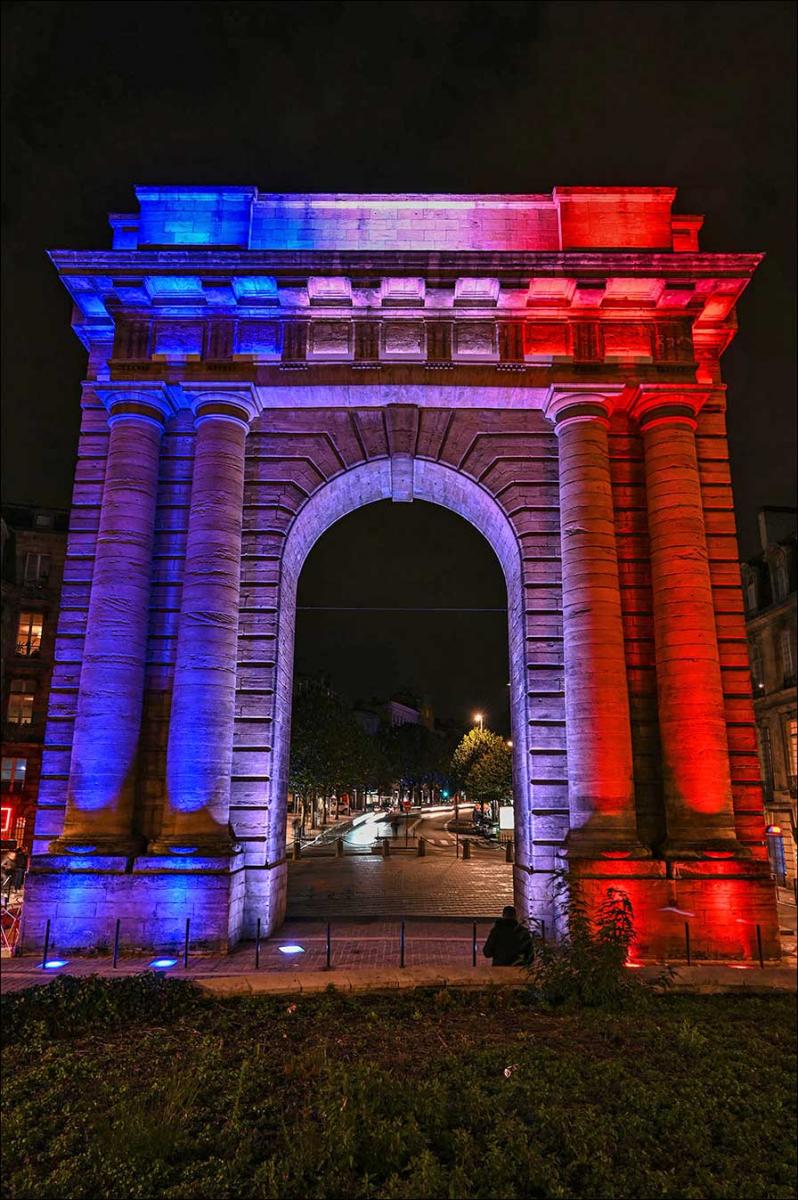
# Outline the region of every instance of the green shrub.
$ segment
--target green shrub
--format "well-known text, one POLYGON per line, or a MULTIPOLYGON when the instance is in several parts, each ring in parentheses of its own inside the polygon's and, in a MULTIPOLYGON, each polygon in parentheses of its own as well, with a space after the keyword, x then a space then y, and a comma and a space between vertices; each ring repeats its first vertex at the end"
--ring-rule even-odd
POLYGON ((0 1009, 3 1044, 10 1044, 29 1039, 35 1034, 52 1038, 67 1037, 102 1028, 113 1028, 126 1023, 170 1018, 206 1002, 196 985, 152 972, 114 979, 97 976, 79 977, 63 975, 47 983, 3 996, 0 1009))
MULTIPOLYGON (((537 943, 527 970, 533 1000, 552 1006, 567 1004, 589 1007, 618 1007, 641 1002, 651 994, 653 986, 626 968, 635 937, 633 906, 627 894, 616 888, 609 887, 596 912, 591 914, 577 891, 569 887, 566 874, 560 872, 553 883, 553 898, 563 935, 558 942, 537 943)), ((660 987, 668 981, 666 971, 653 982, 660 987)))

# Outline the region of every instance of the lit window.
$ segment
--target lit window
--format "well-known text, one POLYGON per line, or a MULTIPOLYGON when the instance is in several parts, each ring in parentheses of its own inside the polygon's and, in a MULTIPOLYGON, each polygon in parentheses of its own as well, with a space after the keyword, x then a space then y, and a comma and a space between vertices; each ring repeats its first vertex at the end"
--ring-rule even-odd
POLYGON ((0 775, 0 781, 3 791, 10 792, 18 792, 23 790, 25 782, 27 760, 22 757, 3 757, 0 775))
POLYGON ((25 559, 24 574, 24 583, 29 584, 35 584, 42 585, 46 584, 49 576, 51 559, 51 555, 32 552, 28 552, 25 559))
POLYGON ((43 623, 43 614, 39 612, 22 612, 20 616, 16 641, 16 652, 17 656, 36 657, 40 654, 43 623))
POLYGON ((28 726, 32 724, 35 693, 29 681, 17 679, 11 681, 7 715, 7 721, 11 724, 18 726, 28 726))

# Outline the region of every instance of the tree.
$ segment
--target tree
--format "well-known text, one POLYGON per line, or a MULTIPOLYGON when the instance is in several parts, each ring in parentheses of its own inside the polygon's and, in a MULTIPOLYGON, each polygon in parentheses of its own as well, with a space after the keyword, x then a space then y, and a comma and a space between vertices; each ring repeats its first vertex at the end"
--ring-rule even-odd
POLYGON ((487 799, 500 801, 512 794, 512 758, 511 751, 504 739, 490 730, 475 727, 462 738, 452 757, 451 769, 458 788, 464 788, 482 803, 487 799))
POLYGON ((512 796, 512 752, 505 742, 500 739, 499 744, 492 746, 474 762, 468 773, 466 787, 481 798, 499 802, 512 796))
POLYGON ((295 688, 289 773, 289 787, 299 801, 304 825, 308 807, 321 798, 325 821, 330 797, 359 788, 365 790, 390 786, 391 768, 383 747, 377 739, 368 735, 343 700, 322 680, 303 680, 295 688))
POLYGON ((382 743, 395 780, 399 783, 400 793, 407 789, 411 797, 425 786, 431 788, 444 786, 449 780, 447 744, 432 731, 419 724, 406 723, 387 730, 383 736, 382 743))

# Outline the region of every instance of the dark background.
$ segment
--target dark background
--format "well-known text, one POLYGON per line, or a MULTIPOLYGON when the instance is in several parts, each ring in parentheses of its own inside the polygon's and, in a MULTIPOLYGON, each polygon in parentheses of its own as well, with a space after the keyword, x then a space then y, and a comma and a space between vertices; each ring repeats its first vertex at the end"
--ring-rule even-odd
MULTIPOLYGON (((69 500, 84 352, 69 328, 69 304, 44 253, 46 248, 108 247, 107 212, 133 209, 133 183, 232 183, 279 191, 547 191, 559 185, 676 185, 678 211, 706 213, 703 249, 766 251, 767 257, 739 307, 741 331, 723 360, 730 389, 730 434, 742 554, 756 552, 756 509, 763 504, 794 504, 794 111, 794 6, 789 3, 368 3, 47 3, 4 5, 4 126, 3 491, 5 499, 65 506, 69 500)), ((395 674, 449 710, 464 696, 497 695, 507 667, 498 661, 507 638, 495 615, 450 617, 460 648, 441 682, 441 617, 417 614, 387 649, 372 617, 301 618, 301 662, 325 661, 345 691, 360 691, 367 658, 376 690, 395 674), (479 668, 472 647, 492 645, 479 668)), ((427 578, 426 603, 450 604, 449 577, 460 578, 459 604, 501 604, 501 581, 450 513, 427 511, 421 537, 409 508, 374 513, 354 516, 326 536, 336 541, 330 560, 348 555, 371 570, 314 577, 328 604, 361 604, 384 604, 385 579, 427 578), (436 564, 445 548, 450 565, 442 582, 436 564)), ((406 585, 396 603, 417 603, 420 585, 406 585)))

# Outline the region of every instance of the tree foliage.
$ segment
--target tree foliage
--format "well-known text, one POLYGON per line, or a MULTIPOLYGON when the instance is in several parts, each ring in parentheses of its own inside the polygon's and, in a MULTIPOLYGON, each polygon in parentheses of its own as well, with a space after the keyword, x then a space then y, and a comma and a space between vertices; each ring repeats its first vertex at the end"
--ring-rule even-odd
POLYGON ((364 730, 349 707, 323 681, 309 680, 297 687, 294 700, 289 781, 290 790, 301 797, 327 796, 356 788, 386 792, 397 786, 410 792, 423 786, 442 787, 448 785, 451 748, 447 741, 420 724, 402 724, 371 735, 364 730))
POLYGON ((505 740, 493 731, 475 727, 462 738, 452 757, 451 770, 457 785, 480 798, 501 800, 512 795, 512 753, 505 740))

